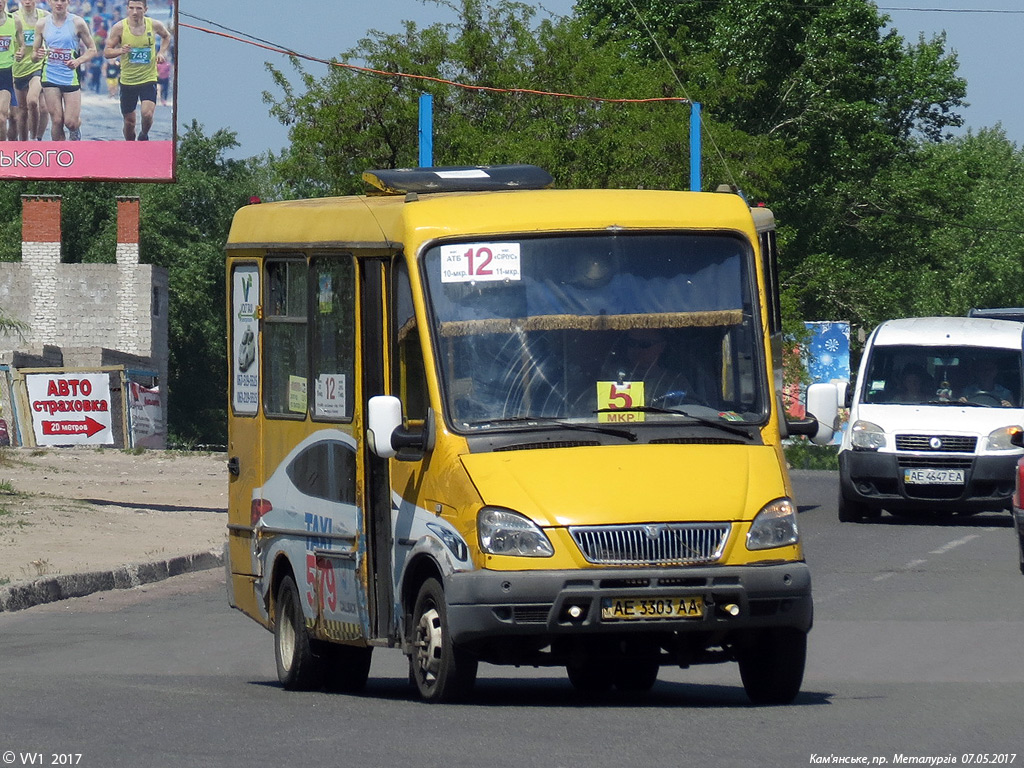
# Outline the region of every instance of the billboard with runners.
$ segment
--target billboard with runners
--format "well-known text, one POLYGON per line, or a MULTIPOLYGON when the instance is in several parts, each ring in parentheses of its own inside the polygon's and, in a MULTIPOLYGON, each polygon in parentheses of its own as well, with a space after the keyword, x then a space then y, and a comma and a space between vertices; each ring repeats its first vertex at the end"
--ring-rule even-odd
POLYGON ((174 0, 18 0, 16 9, 6 11, 0 3, 0 179, 170 181, 174 179, 176 124, 177 9, 174 0))

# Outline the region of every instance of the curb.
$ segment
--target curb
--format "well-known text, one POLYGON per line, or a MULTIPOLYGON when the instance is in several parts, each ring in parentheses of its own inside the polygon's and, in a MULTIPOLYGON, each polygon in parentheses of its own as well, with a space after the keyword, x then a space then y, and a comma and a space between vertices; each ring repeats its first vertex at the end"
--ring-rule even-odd
POLYGON ((129 564, 112 570, 45 577, 28 582, 0 588, 0 612, 12 612, 38 605, 115 589, 127 589, 162 580, 187 573, 223 567, 223 554, 217 550, 176 557, 154 562, 129 564))

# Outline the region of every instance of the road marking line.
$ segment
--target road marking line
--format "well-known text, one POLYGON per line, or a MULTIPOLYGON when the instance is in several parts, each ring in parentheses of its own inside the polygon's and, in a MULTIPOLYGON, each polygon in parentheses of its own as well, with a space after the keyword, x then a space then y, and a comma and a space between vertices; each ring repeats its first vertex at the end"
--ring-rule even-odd
POLYGON ((974 539, 978 538, 978 534, 970 534, 959 539, 951 541, 944 545, 930 552, 930 554, 938 555, 943 554, 957 547, 967 543, 974 539))

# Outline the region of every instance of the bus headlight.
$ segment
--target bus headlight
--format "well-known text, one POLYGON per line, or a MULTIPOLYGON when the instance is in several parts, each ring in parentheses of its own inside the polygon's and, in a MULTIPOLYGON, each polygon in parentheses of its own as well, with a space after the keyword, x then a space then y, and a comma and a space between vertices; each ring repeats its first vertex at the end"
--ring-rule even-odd
POLYGON ((886 446, 886 437, 883 429, 877 425, 868 421, 858 420, 851 426, 851 443, 854 448, 860 450, 868 450, 877 451, 886 446))
POLYGON ((537 557, 552 557, 554 553, 552 545, 541 529, 525 516, 510 510, 494 507, 483 507, 478 514, 477 525, 481 548, 486 553, 498 555, 537 557))
POLYGON ((795 506, 789 498, 780 498, 762 508, 755 518, 746 537, 747 550, 759 550, 780 547, 794 544, 799 541, 799 537, 795 506))

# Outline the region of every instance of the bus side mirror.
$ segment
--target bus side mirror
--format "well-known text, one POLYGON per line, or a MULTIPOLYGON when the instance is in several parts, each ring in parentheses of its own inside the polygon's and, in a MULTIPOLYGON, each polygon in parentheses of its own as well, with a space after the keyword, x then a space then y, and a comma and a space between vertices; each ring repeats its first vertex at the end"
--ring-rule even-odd
POLYGON ((436 428, 433 410, 428 408, 427 417, 421 427, 406 429, 403 425, 403 410, 401 401, 395 396, 374 396, 368 401, 367 438, 371 451, 380 458, 397 458, 401 460, 419 460, 423 454, 433 448, 436 428))
POLYGON ((794 421, 787 421, 787 430, 790 435, 803 435, 809 437, 814 444, 823 445, 830 443, 835 433, 835 425, 838 414, 840 389, 835 383, 816 383, 809 386, 807 390, 807 418, 794 421))

